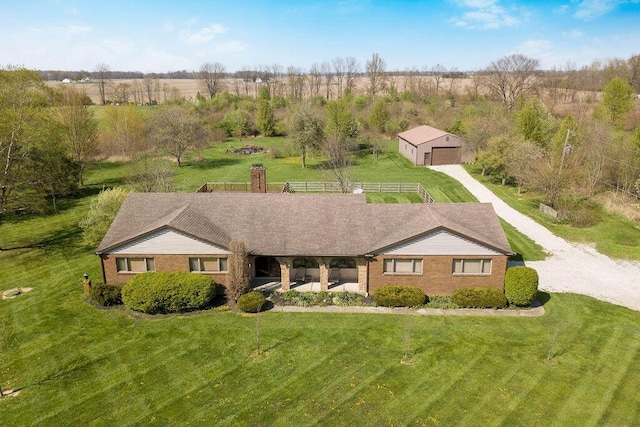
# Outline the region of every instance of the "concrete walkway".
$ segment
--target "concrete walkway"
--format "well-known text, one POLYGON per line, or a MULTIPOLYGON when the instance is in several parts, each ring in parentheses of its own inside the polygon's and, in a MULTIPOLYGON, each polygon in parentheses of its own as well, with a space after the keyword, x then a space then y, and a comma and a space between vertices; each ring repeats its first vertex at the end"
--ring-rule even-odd
POLYGON ((469 175, 461 165, 447 165, 443 166, 432 166, 431 169, 444 173, 458 180, 481 202, 491 203, 499 216, 540 245, 550 254, 545 261, 526 262, 526 265, 536 269, 540 277, 540 289, 551 292, 568 292, 582 294, 640 311, 640 262, 614 260, 600 253, 588 245, 571 243, 555 235, 538 223, 509 206, 482 184, 469 175))

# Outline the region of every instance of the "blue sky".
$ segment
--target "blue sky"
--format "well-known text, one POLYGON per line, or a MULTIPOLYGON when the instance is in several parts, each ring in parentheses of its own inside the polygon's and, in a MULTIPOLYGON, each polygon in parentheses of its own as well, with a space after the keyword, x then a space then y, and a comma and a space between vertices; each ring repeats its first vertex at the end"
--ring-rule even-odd
POLYGON ((512 53, 521 53, 540 60, 541 68, 563 67, 568 61, 580 66, 615 57, 625 59, 640 52, 640 0, 566 0, 562 1, 500 0, 457 0, 439 1, 403 0, 277 1, 255 0, 247 1, 189 0, 173 1, 151 0, 111 0, 102 2, 67 0, 0 0, 0 66, 15 65, 34 69, 93 70, 98 63, 107 63, 112 70, 155 72, 198 69, 204 62, 220 62, 230 71, 274 64, 307 68, 312 64, 348 56, 354 57, 362 63, 376 51, 386 62, 388 70, 424 69, 440 64, 449 69, 470 70, 484 68, 493 60, 512 53))

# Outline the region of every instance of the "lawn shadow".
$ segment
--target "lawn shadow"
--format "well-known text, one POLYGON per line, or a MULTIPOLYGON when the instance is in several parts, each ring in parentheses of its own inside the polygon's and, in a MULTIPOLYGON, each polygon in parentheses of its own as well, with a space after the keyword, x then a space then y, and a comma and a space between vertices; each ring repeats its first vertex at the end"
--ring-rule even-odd
POLYGON ((539 303, 543 306, 547 304, 550 300, 551 299, 551 295, 549 293, 541 291, 538 291, 536 298, 539 303))
POLYGON ((187 166, 199 169, 210 169, 223 167, 228 166, 236 165, 245 162, 241 159, 229 158, 208 158, 197 161, 190 162, 187 166))

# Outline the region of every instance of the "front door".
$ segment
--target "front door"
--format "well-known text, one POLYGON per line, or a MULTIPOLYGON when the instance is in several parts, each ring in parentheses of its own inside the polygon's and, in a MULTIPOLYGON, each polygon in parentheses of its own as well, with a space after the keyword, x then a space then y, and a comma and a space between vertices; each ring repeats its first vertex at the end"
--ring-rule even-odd
POLYGON ((269 277, 273 278, 280 277, 281 273, 280 265, 275 257, 264 256, 260 256, 255 258, 255 278, 264 278, 269 277))
POLYGON ((431 164, 431 152, 428 152, 424 153, 424 161, 423 165, 426 166, 430 166, 431 164))

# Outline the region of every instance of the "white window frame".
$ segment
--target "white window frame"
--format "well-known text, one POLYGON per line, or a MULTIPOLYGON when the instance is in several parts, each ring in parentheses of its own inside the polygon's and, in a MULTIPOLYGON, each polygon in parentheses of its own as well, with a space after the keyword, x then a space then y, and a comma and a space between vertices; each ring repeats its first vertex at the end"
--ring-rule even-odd
POLYGON ((122 274, 134 274, 151 271, 155 271, 155 259, 151 257, 116 257, 116 267, 117 273, 122 274), (131 260, 140 260, 144 261, 145 266, 145 270, 135 271, 131 270, 131 260), (119 268, 124 265, 124 270, 119 268))
POLYGON ((224 257, 189 257, 189 268, 190 272, 197 273, 228 273, 228 258, 224 257), (217 263, 217 270, 205 270, 204 267, 203 260, 209 261, 213 261, 217 263), (223 260, 226 267, 225 269, 222 269, 221 260, 223 260), (193 269, 194 262, 197 263, 197 269, 193 269))
POLYGON ((386 258, 382 260, 383 264, 383 275, 423 275, 424 261, 422 258, 410 258, 412 259, 404 258, 386 258), (405 261, 412 261, 412 272, 396 272, 396 260, 405 261), (389 260, 391 263, 391 271, 386 271, 387 263, 389 260), (419 262, 420 266, 419 271, 416 271, 416 263, 419 262))
POLYGON ((482 275, 487 276, 492 274, 492 262, 493 260, 489 258, 485 259, 471 258, 464 259, 460 258, 454 258, 452 264, 452 274, 457 275, 482 275), (475 262, 480 261, 480 272, 465 272, 465 262, 469 262, 471 261, 475 262), (456 271, 456 263, 459 262, 461 266, 461 271, 456 271), (488 272, 484 272, 485 266, 488 262, 488 272))

